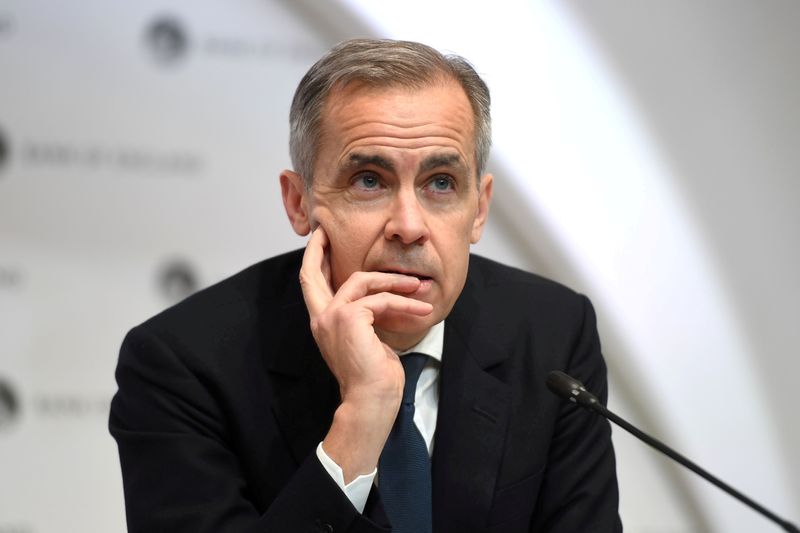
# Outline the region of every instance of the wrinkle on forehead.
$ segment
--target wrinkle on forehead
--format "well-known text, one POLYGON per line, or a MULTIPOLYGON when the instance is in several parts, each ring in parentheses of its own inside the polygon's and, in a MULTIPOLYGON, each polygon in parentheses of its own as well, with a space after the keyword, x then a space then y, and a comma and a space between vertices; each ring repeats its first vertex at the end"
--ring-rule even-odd
POLYGON ((448 149, 457 151, 465 162, 474 163, 474 119, 471 106, 461 86, 452 82, 430 85, 419 89, 400 87, 376 88, 356 85, 335 90, 328 98, 323 115, 322 135, 318 157, 325 150, 339 165, 348 158, 351 152, 382 148, 406 150, 429 149, 448 149))
POLYGON ((346 145, 339 147, 340 155, 336 158, 341 160, 349 157, 352 153, 388 151, 395 150, 413 151, 424 150, 437 150, 458 153, 462 158, 467 159, 465 151, 470 147, 465 147, 464 143, 453 137, 433 136, 414 137, 404 138, 368 135, 346 140, 346 145))

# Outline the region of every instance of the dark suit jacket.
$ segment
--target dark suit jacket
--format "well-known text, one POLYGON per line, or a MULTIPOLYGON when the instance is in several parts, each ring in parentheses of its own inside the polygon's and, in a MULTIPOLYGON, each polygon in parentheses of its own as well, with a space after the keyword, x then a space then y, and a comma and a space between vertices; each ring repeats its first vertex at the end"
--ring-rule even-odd
MULTIPOLYGON (((309 330, 309 319, 297 281, 302 250, 265 261, 195 295, 133 329, 123 342, 116 375, 119 389, 111 405, 110 430, 118 443, 123 475, 128 523, 130 532, 304 532, 308 531, 371 532, 388 530, 378 491, 374 486, 363 515, 358 513, 319 463, 314 450, 326 434, 339 401, 337 384, 323 361, 309 330)), ((446 322, 438 418, 432 462, 434 524, 436 532, 548 532, 575 533, 620 531, 614 456, 607 422, 551 395, 544 384, 547 371, 559 368, 576 377, 605 401, 607 378, 589 300, 551 281, 472 255, 466 285, 446 322)))

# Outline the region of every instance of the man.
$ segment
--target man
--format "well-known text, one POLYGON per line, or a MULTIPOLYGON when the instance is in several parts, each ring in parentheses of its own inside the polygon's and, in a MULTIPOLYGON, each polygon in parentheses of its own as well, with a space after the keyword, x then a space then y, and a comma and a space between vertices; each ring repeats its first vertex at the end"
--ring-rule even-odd
POLYGON ((427 46, 408 42, 357 40, 341 43, 311 68, 298 87, 290 114, 293 168, 280 174, 284 205, 294 231, 310 237, 306 249, 264 261, 196 295, 133 329, 123 343, 117 374, 119 390, 112 404, 110 428, 119 445, 130 531, 313 531, 620 532, 614 459, 608 423, 552 396, 544 386, 545 373, 556 368, 569 372, 606 398, 606 378, 592 308, 586 299, 550 281, 470 255, 469 246, 479 240, 488 215, 494 178, 484 173, 490 142, 489 94, 485 84, 464 59, 443 56, 427 46))

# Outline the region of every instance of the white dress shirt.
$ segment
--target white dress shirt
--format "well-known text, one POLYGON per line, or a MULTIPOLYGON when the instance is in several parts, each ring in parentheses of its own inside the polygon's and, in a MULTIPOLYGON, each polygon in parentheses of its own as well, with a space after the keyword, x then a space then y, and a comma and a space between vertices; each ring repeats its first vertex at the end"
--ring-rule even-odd
MULTIPOLYGON (((429 455, 433 453, 433 439, 437 419, 439 395, 439 371, 442 359, 444 328, 444 322, 439 322, 431 328, 424 338, 416 345, 406 351, 398 352, 399 357, 412 352, 427 354, 429 358, 424 367, 418 381, 415 394, 415 405, 414 422, 426 443, 429 455)), ((316 450, 318 458, 329 474, 339 486, 357 510, 362 513, 366 503, 370 489, 376 477, 377 469, 370 473, 359 476, 348 484, 345 485, 342 468, 325 453, 321 441, 316 450)))

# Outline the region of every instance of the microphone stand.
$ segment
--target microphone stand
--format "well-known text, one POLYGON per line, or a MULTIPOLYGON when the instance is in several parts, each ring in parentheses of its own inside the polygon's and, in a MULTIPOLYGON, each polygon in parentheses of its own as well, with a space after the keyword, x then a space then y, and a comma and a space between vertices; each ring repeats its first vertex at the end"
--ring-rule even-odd
POLYGON ((719 479, 698 465, 660 441, 640 430, 625 420, 609 410, 590 393, 585 388, 579 381, 558 370, 548 373, 547 384, 552 392, 600 415, 621 427, 639 439, 695 473, 780 526, 788 533, 800 533, 800 529, 719 479))

